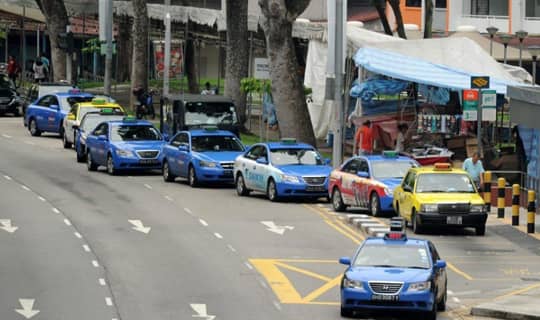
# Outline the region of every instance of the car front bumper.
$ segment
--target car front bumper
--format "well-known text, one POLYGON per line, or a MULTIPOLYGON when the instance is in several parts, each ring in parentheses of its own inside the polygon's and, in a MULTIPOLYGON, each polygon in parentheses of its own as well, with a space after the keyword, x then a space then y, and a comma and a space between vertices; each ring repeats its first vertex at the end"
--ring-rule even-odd
POLYGON ((114 166, 116 170, 129 170, 133 169, 144 170, 161 169, 161 159, 158 158, 154 159, 145 159, 131 158, 117 157, 114 160, 114 166))
POLYGON ((431 225, 436 226, 463 227, 476 227, 485 225, 488 216, 486 212, 477 213, 459 214, 452 215, 446 214, 432 213, 418 212, 418 217, 422 226, 427 226, 431 225), (449 222, 449 217, 456 217, 453 222, 449 222), (456 223, 456 219, 461 220, 460 223, 456 223))
POLYGON ((197 177, 199 181, 204 182, 212 182, 233 183, 234 181, 233 169, 225 169, 218 167, 210 168, 212 167, 197 167, 196 170, 197 177))
POLYGON ((400 292, 398 301, 390 301, 372 300, 373 295, 372 292, 362 289, 357 289, 341 288, 341 306, 353 310, 393 310, 416 311, 428 311, 432 310, 434 300, 432 291, 412 292, 400 292))
POLYGON ((276 184, 278 196, 283 197, 304 197, 328 197, 328 184, 320 185, 310 185, 303 183, 294 183, 280 182, 276 184))

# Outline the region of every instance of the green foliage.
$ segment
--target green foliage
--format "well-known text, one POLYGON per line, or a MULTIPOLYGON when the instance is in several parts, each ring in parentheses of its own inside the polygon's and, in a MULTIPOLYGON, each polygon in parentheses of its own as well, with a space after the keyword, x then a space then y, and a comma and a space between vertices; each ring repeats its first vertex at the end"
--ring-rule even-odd
POLYGON ((269 80, 264 80, 252 78, 245 78, 241 80, 241 84, 240 89, 244 92, 248 94, 251 93, 263 94, 264 93, 271 93, 271 81, 269 80))
POLYGON ((99 52, 100 50, 100 43, 98 38, 93 38, 86 40, 85 45, 82 49, 82 52, 87 53, 99 52))

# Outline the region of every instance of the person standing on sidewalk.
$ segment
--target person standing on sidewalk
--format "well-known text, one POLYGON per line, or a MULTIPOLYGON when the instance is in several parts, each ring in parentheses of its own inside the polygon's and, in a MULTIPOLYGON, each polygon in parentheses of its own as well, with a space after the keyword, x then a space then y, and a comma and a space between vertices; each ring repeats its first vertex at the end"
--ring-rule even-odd
POLYGON ((373 151, 373 134, 371 126, 371 121, 367 119, 363 124, 357 131, 355 137, 354 148, 353 153, 358 155, 367 154, 371 154, 373 151))
POLYGON ((45 81, 46 74, 44 73, 46 72, 45 69, 44 65, 40 58, 38 57, 34 63, 33 65, 34 77, 36 83, 41 83, 45 81))
POLYGON ((12 83, 15 88, 16 86, 16 80, 20 72, 20 67, 16 60, 13 56, 9 56, 7 68, 8 77, 12 83))
POLYGON ((479 152, 474 152, 472 156, 466 159, 463 163, 463 168, 471 177, 478 188, 483 185, 483 176, 484 170, 482 162, 480 159, 480 155, 479 152))

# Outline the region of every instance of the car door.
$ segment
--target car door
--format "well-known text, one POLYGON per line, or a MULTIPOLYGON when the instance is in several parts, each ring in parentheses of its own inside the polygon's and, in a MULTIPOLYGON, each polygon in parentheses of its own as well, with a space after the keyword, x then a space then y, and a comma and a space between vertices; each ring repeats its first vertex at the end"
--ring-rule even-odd
POLYGON ((411 171, 405 177, 402 182, 398 196, 397 202, 399 207, 399 214, 407 219, 405 220, 411 221, 411 217, 413 205, 413 195, 416 177, 416 173, 411 171))
POLYGON ((77 118, 78 113, 79 105, 80 104, 76 103, 72 105, 71 105, 69 113, 65 116, 63 121, 64 123, 64 129, 69 142, 70 140, 71 142, 71 137, 75 137, 75 131, 73 130, 73 126, 76 122, 77 120, 70 119, 70 117, 76 119, 79 119, 79 123, 80 122, 80 118, 77 118))
POLYGON ((35 105, 36 107, 34 111, 35 115, 36 122, 38 126, 41 130, 48 130, 48 120, 47 116, 49 107, 52 97, 51 95, 47 95, 38 100, 35 105))
POLYGON ((256 161, 263 152, 265 148, 263 145, 255 145, 244 155, 241 161, 241 166, 240 170, 242 173, 247 188, 250 189, 259 190, 260 183, 257 182, 257 170, 256 161))
POLYGON ((367 174, 367 177, 359 177, 356 173, 355 176, 356 176, 353 183, 353 193, 355 198, 355 202, 360 206, 366 208, 369 206, 369 187, 371 183, 370 172, 368 163, 366 159, 358 159, 359 163, 358 164, 358 172, 363 172, 367 174))
POLYGON ((175 175, 179 175, 180 169, 178 155, 178 147, 180 144, 180 134, 176 134, 170 141, 170 142, 165 145, 163 149, 164 155, 164 159, 168 162, 171 173, 175 175))
POLYGON ((271 170, 269 154, 268 149, 265 145, 261 145, 260 152, 257 159, 263 159, 265 163, 260 163, 255 160, 255 165, 252 171, 254 175, 255 179, 255 189, 260 191, 267 192, 268 179, 270 176, 270 170, 271 170))
POLYGON ((107 153, 108 149, 108 140, 104 140, 100 139, 100 137, 104 136, 108 139, 109 127, 109 123, 103 123, 98 126, 94 132, 96 139, 94 143, 93 151, 92 155, 95 162, 104 165, 106 162, 107 153))
POLYGON ((343 167, 341 171, 341 188, 342 198, 345 204, 350 205, 357 205, 354 195, 353 189, 353 185, 357 176, 359 165, 359 160, 355 158, 348 161, 343 167))
POLYGON ((179 167, 179 175, 183 177, 188 177, 188 172, 189 166, 191 159, 191 154, 190 135, 186 132, 181 132, 178 136, 179 146, 184 146, 186 150, 179 150, 177 147, 177 160, 179 167))
MULTIPOLYGON (((446 270, 443 268, 434 268, 434 281, 436 285, 438 295, 436 300, 440 301, 446 290, 446 270)), ((434 245, 431 241, 428 241, 429 251, 430 249, 430 254, 432 258, 432 265, 435 266, 436 262, 441 259, 434 245)))
POLYGON ((47 122, 46 130, 49 131, 57 132, 60 127, 60 121, 63 120, 60 116, 61 115, 59 102, 56 96, 51 95, 50 97, 49 104, 48 108, 44 110, 46 110, 46 114, 47 122))

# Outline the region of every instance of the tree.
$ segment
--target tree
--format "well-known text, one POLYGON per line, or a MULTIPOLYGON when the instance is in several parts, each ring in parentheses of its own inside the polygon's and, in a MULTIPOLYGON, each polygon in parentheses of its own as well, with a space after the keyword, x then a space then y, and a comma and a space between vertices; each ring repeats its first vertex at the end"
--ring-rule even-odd
POLYGON ((316 142, 302 84, 298 72, 298 63, 292 36, 293 21, 309 6, 310 0, 259 0, 258 2, 263 14, 262 19, 262 27, 265 33, 267 53, 269 61, 269 69, 272 82, 272 94, 276 108, 281 136, 286 137, 292 137, 304 142, 315 145, 316 142))
MULTIPOLYGON (((148 85, 148 26, 149 28, 146 0, 132 0, 133 14, 134 18, 133 23, 132 41, 133 45, 131 81, 132 90, 137 87, 140 87, 146 90, 148 85)), ((131 98, 132 106, 134 103, 134 98, 132 94, 131 98)))
POLYGON ((227 38, 226 53, 225 88, 225 95, 231 98, 235 103, 242 127, 243 127, 246 120, 246 93, 240 89, 241 79, 248 77, 249 63, 248 23, 248 1, 242 0, 226 0, 226 7, 227 38))
POLYGON ((403 19, 400 8, 400 0, 388 0, 389 3, 392 8, 393 11, 396 19, 397 31, 400 38, 407 39, 406 34, 405 32, 403 19))
MULTIPOLYGON (((117 47, 118 61, 130 61, 132 56, 131 37, 131 33, 132 27, 131 18, 127 15, 117 15, 118 21, 118 27, 119 29, 117 41, 117 47)), ((129 80, 131 72, 131 64, 127 63, 119 63, 117 67, 118 68, 117 81, 122 82, 129 80)))
POLYGON ((372 0, 372 4, 373 4, 377 11, 383 27, 385 34, 392 36, 393 36, 393 33, 388 21, 386 14, 385 8, 386 0, 372 0))
POLYGON ((50 41, 51 53, 51 69, 53 72, 53 77, 54 81, 57 81, 66 79, 66 52, 59 48, 57 36, 61 33, 66 33, 66 27, 69 23, 66 9, 63 0, 35 0, 45 18, 50 41))
POLYGON ((425 20, 424 27, 424 38, 432 38, 432 34, 433 14, 433 1, 431 0, 426 0, 425 3, 425 9, 424 22, 425 20))
MULTIPOLYGON (((188 91, 191 93, 196 94, 200 93, 199 78, 199 72, 198 57, 200 53, 195 42, 193 38, 193 33, 187 36, 185 43, 185 62, 186 70, 185 70, 188 82, 188 91)), ((188 30, 195 30, 196 24, 188 21, 188 30)))

